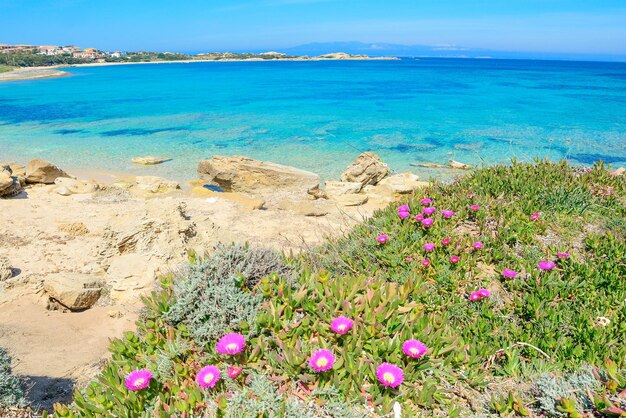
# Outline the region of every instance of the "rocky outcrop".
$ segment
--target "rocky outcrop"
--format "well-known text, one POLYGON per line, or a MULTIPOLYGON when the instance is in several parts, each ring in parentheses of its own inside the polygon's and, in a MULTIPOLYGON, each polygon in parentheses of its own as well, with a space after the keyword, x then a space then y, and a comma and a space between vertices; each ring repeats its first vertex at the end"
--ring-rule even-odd
POLYGON ((611 172, 611 175, 615 177, 620 176, 624 176, 622 175, 626 174, 626 168, 622 167, 619 167, 611 172))
POLYGON ((67 308, 73 311, 79 311, 87 309, 94 305, 99 299, 101 292, 101 288, 97 280, 94 276, 86 274, 69 272, 49 274, 44 281, 44 290, 50 298, 67 308))
POLYGON ((227 157, 215 156, 208 160, 204 160, 199 163, 197 171, 202 179, 220 187, 225 191, 234 192, 244 192, 256 194, 268 192, 273 193, 277 191, 300 192, 305 193, 309 190, 319 186, 319 176, 313 173, 288 166, 256 160, 241 156, 227 157))
POLYGON ((166 157, 150 156, 145 156, 141 157, 136 157, 131 160, 131 162, 136 164, 143 165, 154 165, 163 163, 171 160, 172 159, 166 157))
POLYGON ((289 211, 296 214, 305 216, 318 217, 327 215, 330 211, 330 206, 322 200, 297 200, 283 199, 278 202, 276 206, 277 209, 282 210, 289 211))
POLYGON ((352 162, 341 176, 341 182, 357 182, 363 185, 375 185, 389 175, 390 171, 387 164, 383 163, 379 156, 370 152, 364 152, 356 160, 352 162))
POLYGON ((328 198, 332 198, 343 195, 359 193, 363 186, 360 182, 349 182, 329 181, 325 181, 325 193, 328 198))
POLYGON ((368 196, 365 194, 346 194, 334 197, 333 199, 338 205, 343 206, 359 206, 365 204, 368 200, 368 196))
POLYGON ((69 177, 69 175, 58 167, 50 162, 39 159, 34 159, 29 162, 26 167, 26 183, 34 183, 53 184, 56 179, 60 177, 69 177))
POLYGON ((154 176, 137 176, 135 180, 137 184, 137 188, 143 191, 150 193, 162 193, 178 189, 180 189, 180 186, 177 182, 168 180, 160 177, 154 176))
POLYGON ((6 257, 2 256, 0 256, 0 282, 2 282, 11 278, 13 274, 11 266, 9 261, 6 257))
POLYGON ((7 198, 15 196, 22 191, 22 184, 17 176, 13 176, 12 168, 8 165, 3 165, 5 166, 0 166, 0 198, 7 198))
POLYGON ((399 174, 388 177, 379 182, 378 186, 388 188, 392 193, 399 194, 407 194, 419 188, 426 187, 430 183, 426 182, 420 181, 418 176, 409 172, 399 174))

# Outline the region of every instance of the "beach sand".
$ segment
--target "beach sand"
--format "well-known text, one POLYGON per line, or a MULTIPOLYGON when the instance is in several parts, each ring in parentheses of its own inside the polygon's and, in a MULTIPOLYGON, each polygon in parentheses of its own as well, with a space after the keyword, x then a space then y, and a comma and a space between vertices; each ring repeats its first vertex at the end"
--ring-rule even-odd
POLYGON ((7 81, 12 81, 27 80, 49 78, 60 77, 69 75, 69 73, 60 70, 56 67, 26 67, 22 68, 18 68, 11 71, 0 73, 0 82, 7 81))

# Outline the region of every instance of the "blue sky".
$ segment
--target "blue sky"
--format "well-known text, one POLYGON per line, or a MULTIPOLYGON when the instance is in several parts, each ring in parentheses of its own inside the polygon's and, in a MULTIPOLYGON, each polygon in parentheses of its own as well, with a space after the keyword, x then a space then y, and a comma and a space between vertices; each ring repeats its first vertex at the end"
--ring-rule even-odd
POLYGON ((626 55, 626 0, 302 0, 232 0, 228 1, 190 0, 0 0, 0 43, 75 44, 84 47, 92 46, 107 50, 161 50, 195 52, 218 50, 274 50, 311 42, 352 41, 434 45, 452 45, 493 50, 559 53, 626 55))

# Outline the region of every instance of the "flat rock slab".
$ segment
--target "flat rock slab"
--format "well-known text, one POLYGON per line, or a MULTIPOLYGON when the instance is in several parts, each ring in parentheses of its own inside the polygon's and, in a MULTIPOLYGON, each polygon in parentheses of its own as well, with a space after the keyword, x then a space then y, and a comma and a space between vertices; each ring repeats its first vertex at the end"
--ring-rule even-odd
POLYGON ((418 176, 409 172, 399 174, 388 177, 380 181, 378 185, 379 186, 388 188, 392 193, 401 194, 409 193, 417 189, 428 186, 428 182, 420 181, 418 176))
POLYGON ((55 300, 72 311, 78 311, 87 309, 94 305, 100 297, 101 291, 98 281, 93 275, 71 272, 49 274, 44 281, 44 289, 49 297, 55 300))
POLYGON ((260 161, 240 156, 229 157, 215 156, 208 160, 201 161, 197 168, 200 178, 221 187, 226 192, 245 192, 254 194, 268 192, 284 191, 305 192, 319 185, 320 179, 317 174, 292 167, 264 161, 260 161))
POLYGON ((145 156, 141 157, 136 157, 131 160, 131 162, 136 164, 143 165, 154 165, 163 163, 171 160, 172 159, 166 157, 150 156, 145 156))

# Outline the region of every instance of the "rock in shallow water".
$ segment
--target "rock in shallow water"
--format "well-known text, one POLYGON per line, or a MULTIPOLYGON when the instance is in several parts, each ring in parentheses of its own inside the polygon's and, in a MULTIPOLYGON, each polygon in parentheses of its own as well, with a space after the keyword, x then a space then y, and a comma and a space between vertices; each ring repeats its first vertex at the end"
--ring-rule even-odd
POLYGON ((145 156, 141 157, 136 157, 131 160, 131 162, 136 164, 143 165, 154 165, 163 163, 171 160, 172 159, 166 157, 150 156, 145 156))

